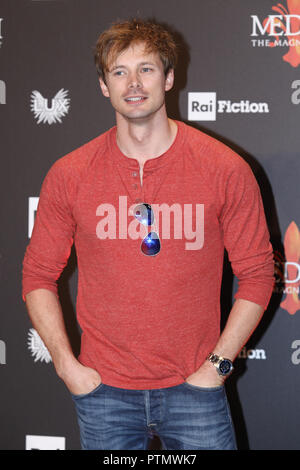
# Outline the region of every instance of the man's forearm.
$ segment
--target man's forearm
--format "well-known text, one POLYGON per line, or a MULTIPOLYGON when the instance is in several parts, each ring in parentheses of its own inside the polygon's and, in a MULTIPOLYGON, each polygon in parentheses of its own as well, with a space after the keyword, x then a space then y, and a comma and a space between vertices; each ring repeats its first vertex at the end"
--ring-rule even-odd
POLYGON ((237 299, 234 303, 223 331, 217 343, 214 348, 213 352, 218 355, 234 360, 253 332, 256 328, 261 319, 264 312, 263 307, 253 302, 242 299, 237 299))
POLYGON ((37 289, 30 292, 26 295, 26 304, 29 315, 33 325, 42 339, 48 349, 53 361, 57 373, 60 375, 68 364, 76 360, 73 354, 69 340, 66 332, 61 305, 55 294, 51 291, 46 289, 37 289))
MULTIPOLYGON (((229 315, 226 325, 217 343, 211 352, 223 357, 234 360, 257 326, 262 316, 264 311, 263 307, 255 303, 242 299, 237 299, 234 304, 229 315)), ((189 376, 186 381, 194 385, 205 387, 211 387, 221 385, 224 381, 224 377, 219 376, 214 366, 210 361, 205 361, 198 370, 189 376)))
POLYGON ((29 315, 33 324, 49 351, 53 361, 57 374, 64 382, 71 393, 78 394, 83 394, 88 393, 97 387, 102 380, 98 372, 92 368, 83 365, 75 358, 66 332, 61 305, 55 294, 51 291, 46 289, 37 289, 26 294, 26 303, 29 315))

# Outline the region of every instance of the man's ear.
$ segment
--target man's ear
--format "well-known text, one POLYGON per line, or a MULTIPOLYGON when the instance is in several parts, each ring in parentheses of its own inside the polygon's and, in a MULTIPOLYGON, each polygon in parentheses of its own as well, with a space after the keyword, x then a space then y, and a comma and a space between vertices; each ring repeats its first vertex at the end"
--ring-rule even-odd
POLYGON ((108 88, 103 79, 100 77, 99 79, 100 87, 104 96, 107 97, 111 96, 109 94, 108 88))
POLYGON ((165 83, 165 91, 169 91, 173 86, 174 82, 174 69, 170 69, 167 74, 166 76, 165 83))

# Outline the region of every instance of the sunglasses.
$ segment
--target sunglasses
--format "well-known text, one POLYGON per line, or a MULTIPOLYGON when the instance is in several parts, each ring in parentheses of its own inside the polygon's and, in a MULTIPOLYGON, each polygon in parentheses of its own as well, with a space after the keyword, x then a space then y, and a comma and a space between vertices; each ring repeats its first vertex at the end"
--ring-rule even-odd
MULTIPOLYGON (((144 203, 140 203, 134 208, 133 213, 134 217, 142 224, 147 227, 153 226, 154 222, 154 214, 151 205, 144 203)), ((151 230, 143 240, 141 244, 141 250, 144 254, 148 256, 152 256, 158 254, 160 250, 161 246, 159 237, 157 233, 151 230)))

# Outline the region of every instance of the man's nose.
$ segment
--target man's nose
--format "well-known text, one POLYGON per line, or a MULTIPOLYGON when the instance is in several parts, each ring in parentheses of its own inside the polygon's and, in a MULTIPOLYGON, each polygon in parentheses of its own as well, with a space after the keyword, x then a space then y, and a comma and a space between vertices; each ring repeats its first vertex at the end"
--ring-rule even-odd
POLYGON ((129 88, 140 88, 142 85, 141 80, 138 74, 136 73, 132 74, 131 74, 129 78, 129 88))

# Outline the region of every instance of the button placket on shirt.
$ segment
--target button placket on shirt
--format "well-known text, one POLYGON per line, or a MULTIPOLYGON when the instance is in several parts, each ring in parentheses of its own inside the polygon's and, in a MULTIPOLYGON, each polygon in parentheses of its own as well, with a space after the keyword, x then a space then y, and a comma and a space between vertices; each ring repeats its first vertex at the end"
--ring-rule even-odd
POLYGON ((131 183, 131 187, 134 192, 136 193, 136 197, 134 198, 133 199, 135 203, 137 203, 142 202, 142 200, 140 196, 139 198, 137 193, 140 189, 141 191, 140 185, 137 181, 138 176, 139 178, 139 173, 136 171, 131 171, 131 177, 133 182, 131 183))
MULTIPOLYGON (((142 186, 140 180, 140 174, 138 169, 133 168, 127 169, 127 189, 130 195, 131 203, 138 203, 145 202, 145 198, 150 199, 154 201, 153 197, 154 197, 157 191, 156 184, 152 187, 152 183, 157 183, 156 179, 153 180, 153 168, 147 168, 147 161, 144 166, 142 186), (148 193, 150 189, 150 195, 148 193)), ((123 180, 124 184, 126 184, 125 182, 126 180, 123 180)))

